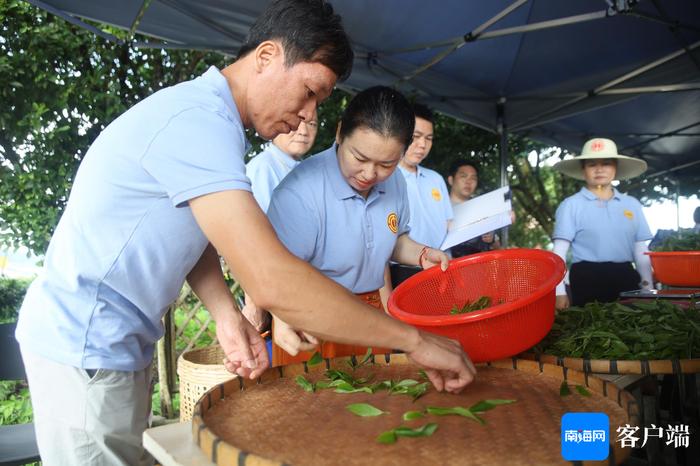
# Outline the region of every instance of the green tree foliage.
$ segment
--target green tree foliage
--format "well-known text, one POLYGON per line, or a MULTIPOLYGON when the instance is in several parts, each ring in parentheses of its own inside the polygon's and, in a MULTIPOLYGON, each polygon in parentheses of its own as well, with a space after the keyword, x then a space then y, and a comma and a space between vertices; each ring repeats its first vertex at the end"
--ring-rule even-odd
POLYGON ((189 51, 140 50, 127 45, 114 44, 21 1, 0 2, 0 93, 2 100, 0 110, 0 243, 10 247, 25 246, 38 255, 43 253, 65 205, 77 167, 90 144, 103 128, 126 109, 160 88, 188 79, 202 72, 210 65, 222 66, 227 60, 219 54, 189 51))
POLYGON ((0 277, 0 323, 10 322, 15 321, 20 307, 27 289, 32 280, 28 279, 16 279, 4 277, 0 277))
MULTIPOLYGON (((89 146, 103 128, 128 108, 159 89, 195 77, 211 66, 224 67, 231 59, 215 53, 134 48, 128 40, 123 46, 112 43, 19 0, 0 1, 0 97, 0 245, 13 248, 24 245, 37 255, 43 253, 66 203, 77 167, 89 146)), ((517 222, 510 230, 511 245, 526 246, 546 245, 553 230, 554 211, 562 199, 579 189, 577 183, 551 170, 551 159, 559 155, 559 150, 519 137, 511 137, 509 141, 508 180, 513 188, 517 222), (527 158, 532 151, 540 154, 536 165, 530 164, 527 158)), ((446 176, 452 161, 464 157, 476 159, 481 164, 480 193, 499 187, 500 174, 497 136, 442 115, 436 115, 434 147, 425 164, 446 176)), ((325 149, 333 143, 338 120, 351 96, 339 89, 319 109, 319 134, 310 154, 325 149)), ((668 178, 658 177, 651 180, 640 178, 620 185, 619 189, 646 201, 674 196, 675 188, 668 178)), ((685 180, 681 184, 680 194, 697 193, 698 186, 685 180)), ((258 153, 264 142, 249 130, 254 153, 258 153)), ((109 29, 112 33, 126 40, 125 32, 109 29)))

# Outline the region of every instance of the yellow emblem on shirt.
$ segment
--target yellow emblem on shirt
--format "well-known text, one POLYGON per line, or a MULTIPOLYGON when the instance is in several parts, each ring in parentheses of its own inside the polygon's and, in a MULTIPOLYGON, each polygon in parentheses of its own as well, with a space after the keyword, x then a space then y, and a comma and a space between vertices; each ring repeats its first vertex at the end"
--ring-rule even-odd
POLYGON ((431 193, 432 197, 435 201, 440 201, 442 200, 442 196, 438 188, 433 188, 431 193))
POLYGON ((632 211, 628 210, 624 210, 623 215, 624 213, 624 216, 631 220, 634 218, 634 215, 632 211))
POLYGON ((398 230, 398 218, 396 214, 392 212, 388 215, 387 220, 387 224, 392 233, 396 234, 398 230))

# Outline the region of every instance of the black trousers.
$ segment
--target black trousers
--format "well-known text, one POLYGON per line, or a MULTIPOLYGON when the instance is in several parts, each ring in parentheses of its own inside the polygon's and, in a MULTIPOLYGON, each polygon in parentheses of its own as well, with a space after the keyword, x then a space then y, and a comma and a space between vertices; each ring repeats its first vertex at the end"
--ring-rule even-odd
POLYGON ((576 262, 571 267, 569 276, 572 298, 572 306, 582 306, 592 301, 611 302, 619 298, 619 294, 624 291, 639 290, 641 278, 630 262, 623 263, 607 262, 584 262, 576 262))
POLYGON ((409 278, 422 270, 422 268, 417 266, 409 266, 401 264, 393 263, 390 266, 390 271, 391 275, 392 287, 395 288, 401 283, 405 280, 409 278))

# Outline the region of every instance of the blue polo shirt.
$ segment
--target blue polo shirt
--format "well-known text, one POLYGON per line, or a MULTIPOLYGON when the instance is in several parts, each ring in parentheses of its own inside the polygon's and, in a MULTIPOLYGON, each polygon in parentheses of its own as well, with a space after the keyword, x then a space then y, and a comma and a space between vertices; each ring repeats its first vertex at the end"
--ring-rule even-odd
POLYGON ((553 238, 570 241, 573 258, 573 263, 584 261, 597 262, 632 262, 634 258, 634 248, 636 242, 650 240, 652 236, 639 201, 633 197, 618 192, 615 188, 613 197, 606 201, 598 199, 596 195, 584 187, 577 193, 567 198, 561 203, 556 212, 556 221, 553 238))
POLYGON ((410 213, 406 197, 405 183, 398 172, 394 172, 389 178, 373 187, 366 200, 350 186, 340 172, 335 146, 326 150, 304 161, 286 177, 282 181, 274 192, 268 212, 268 216, 282 243, 296 256, 308 262, 325 275, 354 293, 363 293, 379 289, 384 283, 384 269, 394 249, 398 236, 407 232, 410 213))
POLYGON ((161 90, 131 108, 107 126, 92 144, 78 170, 65 211, 55 231, 46 254, 44 269, 29 289, 20 311, 16 335, 23 349, 64 364, 88 369, 141 370, 151 362, 155 343, 164 334, 161 319, 167 308, 177 297, 187 275, 201 256, 208 242, 193 216, 187 201, 202 195, 225 190, 250 190, 243 158, 246 147, 243 125, 226 80, 213 66, 199 78, 161 90))
POLYGON ((289 155, 284 152, 273 143, 270 143, 263 151, 251 159, 246 166, 246 173, 251 182, 253 195, 263 211, 267 211, 273 190, 289 172, 300 163, 289 155))
POLYGON ((439 249, 443 242, 447 233, 447 222, 453 218, 453 211, 446 185, 441 175, 434 171, 420 166, 417 167, 417 173, 412 173, 400 166, 398 166, 406 182, 410 209, 410 237, 415 241, 433 248, 439 249))

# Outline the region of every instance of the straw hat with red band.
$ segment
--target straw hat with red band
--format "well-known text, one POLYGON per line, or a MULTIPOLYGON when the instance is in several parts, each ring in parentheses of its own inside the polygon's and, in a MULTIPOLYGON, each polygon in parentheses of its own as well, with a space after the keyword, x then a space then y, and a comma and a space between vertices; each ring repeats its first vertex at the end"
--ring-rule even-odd
POLYGON ((585 180, 581 161, 593 159, 615 159, 617 163, 615 179, 622 180, 633 178, 640 175, 646 171, 647 165, 645 161, 640 159, 618 154, 616 145, 612 140, 603 138, 595 138, 587 141, 582 148, 581 154, 573 158, 561 161, 554 165, 554 169, 565 175, 581 180, 585 180))

